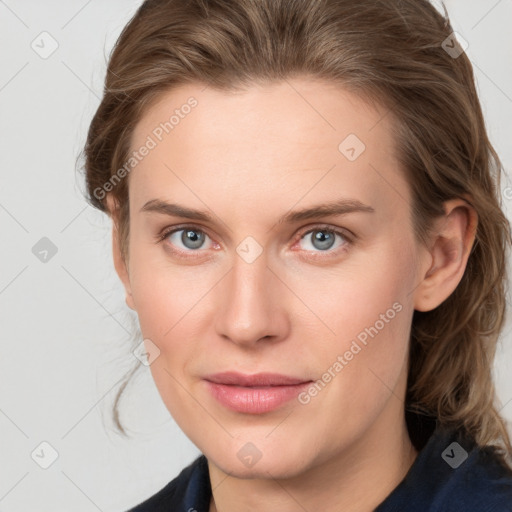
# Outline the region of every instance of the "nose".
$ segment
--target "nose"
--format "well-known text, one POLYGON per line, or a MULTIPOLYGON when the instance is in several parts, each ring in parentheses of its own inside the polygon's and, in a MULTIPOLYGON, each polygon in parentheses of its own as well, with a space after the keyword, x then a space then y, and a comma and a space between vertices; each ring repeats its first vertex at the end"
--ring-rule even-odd
POLYGON ((237 255, 231 270, 222 281, 219 293, 215 327, 218 335, 238 345, 248 347, 260 346, 262 341, 275 342, 286 338, 289 332, 289 317, 287 313, 287 303, 289 299, 286 295, 286 287, 269 267, 263 252, 255 261, 248 263, 237 255))

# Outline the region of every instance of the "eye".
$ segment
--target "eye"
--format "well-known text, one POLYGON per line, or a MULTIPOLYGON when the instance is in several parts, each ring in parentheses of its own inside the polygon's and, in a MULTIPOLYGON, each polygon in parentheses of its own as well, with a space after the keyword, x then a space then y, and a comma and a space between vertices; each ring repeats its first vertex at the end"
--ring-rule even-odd
POLYGON ((347 235, 342 231, 329 227, 316 227, 316 228, 308 231, 302 235, 300 241, 306 242, 301 248, 307 251, 322 252, 335 252, 334 249, 348 245, 350 241, 347 235))
MULTIPOLYGON (((176 226, 163 231, 158 237, 158 242, 165 242, 169 249, 176 253, 196 253, 197 256, 204 250, 220 247, 203 230, 193 226, 176 226)), ((310 229, 301 235, 298 243, 301 249, 310 252, 336 254, 338 249, 345 250, 352 242, 350 237, 345 231, 328 226, 318 226, 313 229, 310 229)))
POLYGON ((205 232, 192 226, 187 226, 176 229, 175 228, 162 233, 161 238, 162 241, 166 241, 171 245, 176 247, 183 252, 197 252, 198 249, 205 249, 209 247, 203 247, 207 239, 210 239, 205 232))

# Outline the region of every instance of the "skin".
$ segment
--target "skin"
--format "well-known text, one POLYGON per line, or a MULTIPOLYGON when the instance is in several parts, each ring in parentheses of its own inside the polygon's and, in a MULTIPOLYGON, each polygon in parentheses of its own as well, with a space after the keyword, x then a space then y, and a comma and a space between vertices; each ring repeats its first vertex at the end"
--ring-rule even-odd
POLYGON ((391 115, 332 84, 304 77, 231 93, 217 91, 199 84, 188 84, 166 93, 144 115, 133 133, 132 148, 140 147, 155 127, 194 95, 197 105, 129 174, 130 232, 127 261, 123 260, 114 222, 113 241, 115 267, 125 287, 127 304, 137 312, 143 336, 161 350, 150 368, 160 395, 175 421, 207 457, 214 496, 209 511, 324 510, 370 511, 383 501, 404 477, 418 455, 407 433, 404 414, 409 338, 413 312, 434 309, 450 295, 461 280, 474 239, 477 215, 462 198, 447 202, 428 247, 416 241, 412 228, 410 191, 395 156, 391 115), (402 309, 305 405, 294 399, 271 412, 257 415, 230 411, 209 394, 203 376, 232 369, 247 374, 271 372, 318 381, 364 329, 374 325, 396 302, 402 309), (375 210, 301 220, 290 224, 276 222, 286 213, 343 198, 358 200, 375 210), (214 220, 206 222, 140 210, 154 199, 210 212, 214 220), (203 245, 195 249, 183 245, 180 232, 156 242, 164 228, 192 226, 207 234, 203 245), (337 147, 350 134, 356 134, 367 148, 352 162, 337 147), (237 247, 250 235, 264 251, 250 264, 238 255, 237 247), (336 235, 334 246, 326 250, 312 238, 315 229, 325 234, 325 225, 351 236, 336 235), (249 441, 260 451, 261 459, 248 468, 236 454, 249 441))

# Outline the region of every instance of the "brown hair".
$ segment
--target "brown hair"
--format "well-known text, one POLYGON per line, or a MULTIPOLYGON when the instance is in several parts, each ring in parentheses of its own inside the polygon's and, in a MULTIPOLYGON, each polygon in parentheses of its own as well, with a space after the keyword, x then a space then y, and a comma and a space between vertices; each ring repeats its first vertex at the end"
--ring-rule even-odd
MULTIPOLYGON (((118 227, 124 258, 129 237, 127 179, 111 180, 128 159, 133 129, 151 103, 164 92, 184 83, 199 82, 220 90, 240 90, 252 84, 283 80, 297 75, 328 80, 386 108, 395 121, 398 155, 412 191, 414 227, 417 239, 426 242, 434 219, 444 213, 443 202, 453 198, 465 198, 475 209, 479 218, 476 237, 462 280, 452 295, 433 311, 413 313, 408 382, 405 407, 412 441, 421 448, 427 426, 434 419, 447 426, 454 426, 470 434, 480 446, 494 446, 503 461, 511 457, 512 447, 505 423, 497 407, 491 369, 498 339, 504 323, 507 250, 511 241, 510 226, 502 210, 499 193, 502 166, 488 138, 469 59, 464 52, 458 55, 446 9, 443 15, 425 0, 146 0, 121 33, 110 57, 102 101, 91 123, 84 152, 88 198, 92 205, 110 214, 118 227), (116 209, 108 212, 106 191, 113 197, 116 209)), ((120 389, 114 405, 114 419, 121 432, 117 406, 127 380, 120 389)))

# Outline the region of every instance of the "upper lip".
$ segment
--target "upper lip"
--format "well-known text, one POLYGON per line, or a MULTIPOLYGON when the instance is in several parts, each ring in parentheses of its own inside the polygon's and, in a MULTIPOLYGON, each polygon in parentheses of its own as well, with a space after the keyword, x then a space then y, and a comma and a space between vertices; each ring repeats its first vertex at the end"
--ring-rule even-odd
POLYGON ((220 384, 246 387, 265 386, 281 386, 302 384, 310 381, 307 379, 294 377, 273 373, 243 374, 236 372, 229 372, 216 373, 205 377, 205 380, 215 383, 220 384))

